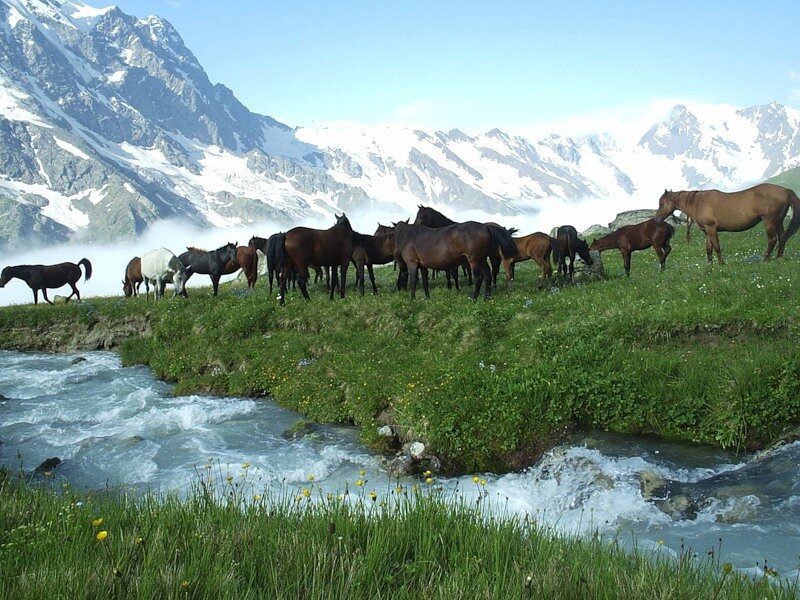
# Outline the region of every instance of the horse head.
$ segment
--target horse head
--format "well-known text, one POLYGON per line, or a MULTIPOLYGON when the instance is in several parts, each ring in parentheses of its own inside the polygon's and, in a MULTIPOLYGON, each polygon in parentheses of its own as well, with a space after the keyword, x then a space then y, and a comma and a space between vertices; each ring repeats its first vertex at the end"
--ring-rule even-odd
POLYGON ((335 215, 336 220, 335 227, 338 226, 345 227, 349 229, 352 229, 350 222, 345 213, 340 214, 342 215, 335 215))
POLYGON ((657 223, 663 222, 665 218, 673 213, 678 208, 677 201, 678 194, 674 192, 665 189, 659 200, 659 207, 653 220, 657 223))
POLYGON ((12 278, 11 271, 10 273, 9 267, 5 267, 0 275, 0 288, 3 288, 12 278))
POLYGON ((132 296, 133 292, 133 287, 130 281, 126 279, 124 279, 123 281, 122 279, 123 287, 123 291, 125 296, 128 297, 132 296))
POLYGON ((220 249, 222 253, 220 253, 223 263, 229 261, 234 263, 236 262, 237 250, 238 247, 236 242, 232 243, 228 243, 220 249))
POLYGON ((580 239, 576 239, 575 249, 582 260, 588 265, 591 265, 595 262, 591 255, 589 247, 586 242, 580 239))

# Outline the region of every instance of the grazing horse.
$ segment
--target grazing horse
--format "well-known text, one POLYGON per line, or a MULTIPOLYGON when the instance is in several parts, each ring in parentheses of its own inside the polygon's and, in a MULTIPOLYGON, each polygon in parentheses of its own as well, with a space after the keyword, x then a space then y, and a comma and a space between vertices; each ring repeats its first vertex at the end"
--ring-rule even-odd
POLYGON ((769 243, 763 259, 768 261, 777 242, 778 246, 777 257, 782 256, 788 239, 800 228, 800 199, 794 191, 774 184, 763 183, 739 192, 727 193, 716 190, 674 192, 665 190, 659 201, 659 207, 655 217, 656 222, 661 222, 675 211, 679 210, 696 223, 706 236, 707 263, 712 263, 712 251, 716 253, 719 264, 724 264, 718 236, 719 231, 744 231, 763 221, 769 243), (791 220, 785 232, 783 222, 790 207, 794 210, 791 220))
MULTIPOLYGON (((254 288, 257 280, 258 272, 258 259, 256 250, 248 246, 237 246, 236 253, 236 259, 233 261, 227 261, 223 267, 222 275, 232 274, 241 269, 245 275, 248 287, 254 288)), ((191 246, 186 249, 190 252, 203 253, 207 250, 191 246)))
POLYGON ((367 235, 353 232, 353 262, 355 263, 357 283, 360 295, 364 296, 365 265, 369 275, 374 294, 378 294, 373 269, 374 264, 385 264, 394 260, 395 241, 393 232, 380 235, 367 235))
POLYGON ((237 245, 234 243, 229 243, 219 248, 208 252, 195 249, 188 249, 178 257, 186 268, 188 280, 194 273, 205 274, 209 275, 212 283, 214 297, 218 294, 219 281, 225 270, 226 264, 230 262, 236 263, 237 251, 237 245))
POLYGON ((488 256, 502 254, 515 258, 517 251, 509 232, 502 227, 470 221, 439 228, 431 228, 419 225, 410 225, 401 222, 395 224, 395 257, 403 262, 408 270, 411 286, 410 296, 414 300, 417 284, 417 271, 422 268, 423 289, 427 298, 429 296, 427 268, 445 270, 459 267, 466 259, 474 275, 475 286, 470 298, 476 301, 481 285, 485 282, 485 299, 491 298, 491 272, 487 263, 488 256))
POLYGON ((149 286, 153 283, 155 299, 163 298, 166 283, 171 282, 174 286, 173 297, 180 295, 187 296, 185 286, 188 276, 185 266, 171 251, 165 248, 151 250, 141 257, 141 268, 146 290, 146 300, 149 300, 149 286))
POLYGON ((542 273, 539 281, 544 283, 545 279, 551 277, 553 271, 550 260, 551 253, 557 241, 545 233, 537 232, 525 236, 512 238, 517 250, 517 257, 501 256, 508 286, 512 288, 515 278, 515 267, 516 263, 532 259, 541 267, 542 273))
POLYGON ((587 265, 592 265, 594 261, 591 256, 587 243, 579 238, 576 229, 572 226, 567 225, 558 227, 556 238, 557 242, 554 248, 554 257, 558 267, 558 274, 567 276, 570 282, 573 280, 575 259, 576 253, 587 265), (568 268, 566 261, 569 258, 570 263, 568 268))
POLYGON ((612 233, 592 242, 590 250, 602 251, 615 248, 620 250, 624 265, 626 276, 630 276, 630 264, 632 252, 653 247, 658 257, 661 271, 665 269, 666 260, 671 250, 670 240, 676 229, 666 222, 657 223, 654 218, 638 224, 623 226, 612 233))
POLYGON ((79 280, 82 273, 79 265, 83 265, 85 270, 84 281, 90 280, 92 273, 92 265, 88 259, 84 258, 77 263, 66 262, 52 265, 21 265, 5 267, 0 274, 0 288, 4 287, 12 278, 18 278, 26 282, 33 292, 34 303, 38 305, 38 291, 41 290, 45 301, 52 304, 47 295, 47 288, 58 288, 68 284, 72 287, 72 292, 66 299, 67 303, 74 294, 79 301, 81 296, 75 284, 79 280))
MULTIPOLYGON (((414 223, 416 225, 422 225, 433 228, 437 228, 452 225, 457 223, 436 210, 430 207, 418 205, 418 211, 414 223)), ((501 263, 501 257, 496 253, 489 256, 492 274, 491 283, 495 286, 501 263)), ((469 278, 470 284, 472 284, 472 276, 465 263, 462 266, 467 273, 469 278)), ((458 290, 458 277, 457 270, 454 270, 454 274, 456 287, 458 290)), ((516 232, 517 228, 513 228, 507 230, 510 235, 516 232)), ((499 224, 491 222, 485 224, 501 227, 499 224)), ((450 283, 450 278, 448 272, 448 288, 450 283)))
POLYGON ((137 256, 130 260, 126 268, 124 280, 122 280, 123 286, 123 292, 126 297, 134 296, 138 296, 139 291, 143 278, 141 272, 141 258, 137 256))
POLYGON ((353 230, 344 212, 341 216, 337 216, 335 225, 327 230, 321 230, 304 227, 296 227, 280 235, 276 250, 276 263, 280 268, 280 304, 284 305, 287 280, 293 268, 298 270, 298 283, 304 298, 309 299, 307 288, 309 266, 332 267, 332 275, 329 288, 331 301, 339 279, 338 267, 341 273, 340 295, 344 299, 347 270, 353 254, 353 230))

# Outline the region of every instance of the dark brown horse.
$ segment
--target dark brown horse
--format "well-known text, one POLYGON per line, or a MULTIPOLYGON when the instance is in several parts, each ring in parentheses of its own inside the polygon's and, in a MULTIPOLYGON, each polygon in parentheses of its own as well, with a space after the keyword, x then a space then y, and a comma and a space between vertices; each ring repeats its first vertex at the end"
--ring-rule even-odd
POLYGON ((716 190, 700 191, 684 191, 674 192, 665 190, 659 201, 659 208, 654 218, 659 223, 678 209, 695 222, 706 235, 707 262, 712 263, 712 251, 716 253, 719 264, 724 264, 718 237, 718 231, 744 231, 763 221, 769 243, 763 259, 768 261, 774 248, 778 243, 777 257, 782 256, 788 239, 800 228, 800 199, 794 191, 777 185, 764 183, 739 192, 727 193, 716 190), (783 223, 790 206, 794 212, 785 232, 783 223))
POLYGON ((576 229, 572 226, 566 225, 558 228, 556 238, 557 242, 554 247, 554 259, 558 266, 558 274, 563 274, 568 277, 569 281, 573 281, 575 259, 576 253, 587 265, 592 265, 594 261, 591 256, 587 243, 583 240, 579 238, 576 229), (565 259, 569 258, 570 262, 568 267, 565 259))
MULTIPOLYGON (((265 255, 267 263, 267 272, 269 284, 269 291, 272 295, 274 281, 278 280, 279 284, 280 270, 276 260, 277 244, 282 240, 283 232, 271 235, 269 238, 251 236, 247 246, 255 250, 259 250, 265 255)), ((319 267, 312 265, 311 266, 315 271, 315 284, 327 275, 319 267)), ((293 289, 296 289, 297 279, 297 271, 293 270, 290 275, 290 282, 293 289)), ((329 282, 326 278, 326 286, 329 282)))
POLYGON ((282 306, 285 302, 285 294, 287 281, 292 269, 296 268, 298 272, 298 284, 305 299, 309 299, 307 288, 309 266, 333 267, 330 285, 330 297, 332 301, 339 279, 339 271, 341 272, 340 295, 344 299, 347 270, 353 254, 353 230, 345 214, 336 217, 336 224, 328 230, 321 230, 304 227, 296 227, 279 236, 276 252, 276 263, 281 268, 280 285, 280 302, 282 306))
POLYGON ((666 260, 671 250, 670 240, 675 232, 675 228, 665 222, 657 223, 653 218, 638 224, 624 226, 609 234, 592 242, 590 249, 600 252, 615 248, 619 249, 623 260, 626 276, 630 276, 630 264, 632 252, 653 247, 658 257, 661 271, 665 269, 666 260))
POLYGON ((546 278, 551 278, 553 270, 549 259, 556 240, 545 233, 537 232, 525 236, 512 238, 517 250, 517 257, 511 257, 501 256, 508 286, 512 288, 515 276, 515 264, 521 262, 532 259, 539 265, 542 271, 540 282, 544 282, 546 278))
POLYGON ((502 253, 512 258, 516 256, 517 250, 509 232, 501 227, 471 221, 439 228, 431 228, 419 225, 410 225, 401 222, 395 224, 395 257, 403 262, 408 270, 411 292, 411 299, 415 298, 418 270, 422 269, 423 289, 427 297, 429 296, 427 269, 448 270, 459 266, 466 260, 474 276, 475 286, 471 296, 473 300, 477 299, 481 286, 485 283, 485 299, 491 296, 491 272, 487 263, 487 257, 502 253))
POLYGON ((85 272, 84 281, 90 280, 92 273, 92 265, 88 259, 83 258, 77 264, 69 262, 52 265, 25 265, 11 266, 4 268, 0 274, 0 288, 4 287, 11 279, 16 278, 22 279, 33 290, 34 303, 38 305, 38 291, 41 290, 44 298, 48 303, 52 304, 47 295, 47 288, 58 288, 68 284, 72 289, 72 293, 66 298, 67 303, 74 294, 79 301, 81 296, 75 284, 80 278, 82 272, 79 265, 83 265, 85 272))
POLYGON ((374 294, 378 294, 374 276, 373 265, 379 264, 386 264, 394 260, 395 241, 393 232, 380 235, 367 235, 354 232, 353 237, 354 250, 352 259, 355 264, 357 283, 360 294, 364 296, 365 278, 365 267, 369 274, 374 294))
POLYGON ((124 280, 122 280, 123 286, 123 292, 126 297, 134 296, 138 296, 140 286, 143 281, 143 277, 141 271, 141 258, 137 256, 130 260, 126 268, 124 280))
MULTIPOLYGON (((258 259, 256 250, 248 246, 237 246, 235 260, 228 260, 224 265, 221 275, 225 275, 232 274, 241 269, 245 274, 248 287, 253 288, 255 287, 258 275, 258 259)), ((189 246, 186 251, 198 253, 203 253, 208 251, 200 248, 189 246)))

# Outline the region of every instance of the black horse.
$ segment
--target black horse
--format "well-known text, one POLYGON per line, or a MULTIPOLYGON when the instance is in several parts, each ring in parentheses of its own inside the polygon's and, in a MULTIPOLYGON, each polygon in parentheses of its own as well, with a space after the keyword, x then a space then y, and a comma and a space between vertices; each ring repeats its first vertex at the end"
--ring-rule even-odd
POLYGON ((554 260, 558 266, 558 274, 564 274, 571 282, 573 279, 575 258, 576 254, 588 265, 592 265, 594 261, 591 256, 588 244, 583 240, 578 237, 577 230, 572 226, 567 225, 558 227, 556 237, 556 244, 553 245, 554 255, 554 260), (568 268, 566 261, 567 257, 571 260, 568 268))
POLYGON ((67 297, 66 302, 74 295, 80 301, 80 294, 75 284, 80 279, 81 273, 80 265, 84 265, 85 273, 84 282, 91 278, 92 272, 92 265, 88 259, 82 258, 78 264, 67 262, 54 265, 21 265, 5 267, 0 274, 0 288, 4 287, 11 279, 16 278, 22 279, 33 290, 34 303, 38 305, 38 291, 41 290, 44 298, 48 303, 52 304, 47 295, 47 288, 58 288, 68 284, 72 287, 72 293, 67 297))
POLYGON ((190 249, 183 253, 178 257, 182 264, 186 267, 187 275, 187 281, 193 273, 206 274, 210 276, 213 288, 213 294, 217 296, 220 279, 225 270, 225 266, 228 261, 236 262, 237 248, 237 243, 229 243, 213 251, 204 251, 197 249, 190 249))

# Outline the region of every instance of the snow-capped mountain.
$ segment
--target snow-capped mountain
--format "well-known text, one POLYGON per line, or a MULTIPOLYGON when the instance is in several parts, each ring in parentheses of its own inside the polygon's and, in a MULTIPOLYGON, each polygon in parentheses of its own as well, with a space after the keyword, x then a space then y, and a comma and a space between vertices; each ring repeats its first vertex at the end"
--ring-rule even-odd
POLYGON ((653 205, 662 188, 741 187, 800 164, 800 112, 777 104, 747 108, 724 106, 676 106, 664 120, 655 124, 634 143, 625 143, 606 133, 575 139, 555 134, 533 142, 496 129, 474 137, 459 131, 425 132, 402 126, 342 126, 292 129, 270 117, 252 113, 224 86, 212 82, 171 24, 155 16, 138 20, 115 7, 95 8, 76 0, 0 0, 0 246, 82 239, 105 240, 136 237, 147 225, 163 218, 179 218, 198 225, 235 226, 268 221, 277 228, 311 216, 326 217, 335 211, 391 210, 411 215, 419 203, 433 204, 452 212, 469 210, 509 215, 535 212, 552 203, 590 198, 612 206, 621 199, 642 198, 642 206, 653 205))

